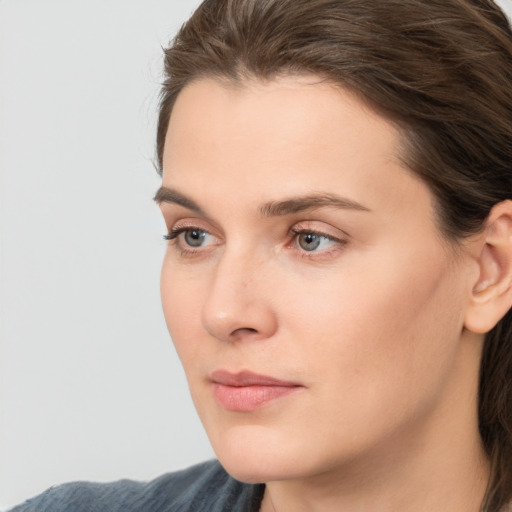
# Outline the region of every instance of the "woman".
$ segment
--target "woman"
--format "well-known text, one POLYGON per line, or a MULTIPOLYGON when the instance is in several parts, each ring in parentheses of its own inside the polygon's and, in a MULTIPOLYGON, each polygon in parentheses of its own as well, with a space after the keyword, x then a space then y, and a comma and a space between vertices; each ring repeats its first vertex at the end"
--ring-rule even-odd
POLYGON ((192 397, 219 460, 144 484, 125 482, 108 485, 72 484, 51 490, 15 510, 346 511, 503 511, 512 499, 512 313, 512 34, 504 14, 489 0, 364 0, 205 0, 168 48, 157 139, 158 158, 163 180, 155 197, 167 224, 169 245, 163 264, 161 286, 166 321, 187 375, 192 397))

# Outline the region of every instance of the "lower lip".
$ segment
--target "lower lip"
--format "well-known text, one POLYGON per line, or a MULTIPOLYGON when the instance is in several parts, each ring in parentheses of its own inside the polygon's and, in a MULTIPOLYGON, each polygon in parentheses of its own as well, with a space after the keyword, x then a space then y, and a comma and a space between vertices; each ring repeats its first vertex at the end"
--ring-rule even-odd
POLYGON ((214 396, 218 404, 226 410, 240 412, 250 412, 261 408, 273 401, 286 396, 300 389, 300 386, 259 385, 243 386, 237 387, 214 383, 213 388, 214 396))

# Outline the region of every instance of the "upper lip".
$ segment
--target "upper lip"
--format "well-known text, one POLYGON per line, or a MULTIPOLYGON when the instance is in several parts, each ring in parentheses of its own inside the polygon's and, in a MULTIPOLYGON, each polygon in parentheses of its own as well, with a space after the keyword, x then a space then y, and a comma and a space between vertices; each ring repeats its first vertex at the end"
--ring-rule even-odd
POLYGON ((301 386, 298 383, 287 381, 264 375, 257 374, 246 370, 234 373, 224 370, 217 370, 211 374, 210 378, 213 383, 228 386, 238 387, 255 386, 273 386, 292 387, 301 386))

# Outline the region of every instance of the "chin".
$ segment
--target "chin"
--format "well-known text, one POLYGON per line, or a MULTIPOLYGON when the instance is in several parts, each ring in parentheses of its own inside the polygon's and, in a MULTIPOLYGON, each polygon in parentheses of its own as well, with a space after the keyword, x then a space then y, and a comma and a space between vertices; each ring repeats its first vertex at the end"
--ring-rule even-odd
POLYGON ((227 472, 235 479, 250 484, 265 483, 273 481, 280 481, 298 478, 301 476, 296 465, 283 461, 281 456, 277 461, 274 454, 270 454, 264 458, 260 456, 252 458, 250 456, 242 457, 219 457, 219 461, 227 472))
POLYGON ((248 483, 263 483, 273 481, 294 479, 302 477, 308 471, 303 467, 304 457, 304 445, 299 440, 287 439, 282 438, 277 431, 267 427, 255 426, 247 426, 243 427, 233 427, 223 432, 220 438, 211 439, 214 450, 220 462, 226 471, 237 480, 248 483))

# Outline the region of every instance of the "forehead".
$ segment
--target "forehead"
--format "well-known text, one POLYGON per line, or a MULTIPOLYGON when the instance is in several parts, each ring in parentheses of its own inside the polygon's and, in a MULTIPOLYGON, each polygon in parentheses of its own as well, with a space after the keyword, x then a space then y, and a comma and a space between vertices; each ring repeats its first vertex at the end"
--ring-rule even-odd
POLYGON ((172 112, 166 137, 182 134, 192 135, 183 130, 192 130, 216 128, 220 136, 223 127, 227 132, 230 128, 243 126, 244 130, 238 134, 242 138, 277 135, 278 134, 303 140, 306 135, 314 143, 314 132, 319 128, 335 125, 337 130, 345 129, 344 136, 352 136, 356 130, 372 130, 375 142, 377 136, 387 135, 386 142, 394 144, 397 133, 389 122, 375 112, 357 96, 347 89, 313 75, 300 75, 296 76, 283 76, 271 81, 251 80, 238 83, 212 78, 199 79, 187 85, 178 96, 172 112))
POLYGON ((424 184, 404 168, 398 155, 400 136, 393 124, 372 110, 352 93, 313 76, 284 77, 268 82, 253 81, 237 86, 211 79, 202 79, 187 85, 178 97, 169 123, 163 158, 164 184, 200 195, 199 199, 210 200, 221 194, 235 202, 234 191, 247 202, 262 203, 282 195, 301 195, 312 192, 334 192, 364 204, 386 202, 388 207, 401 208, 421 189, 423 196, 429 196, 424 184))

